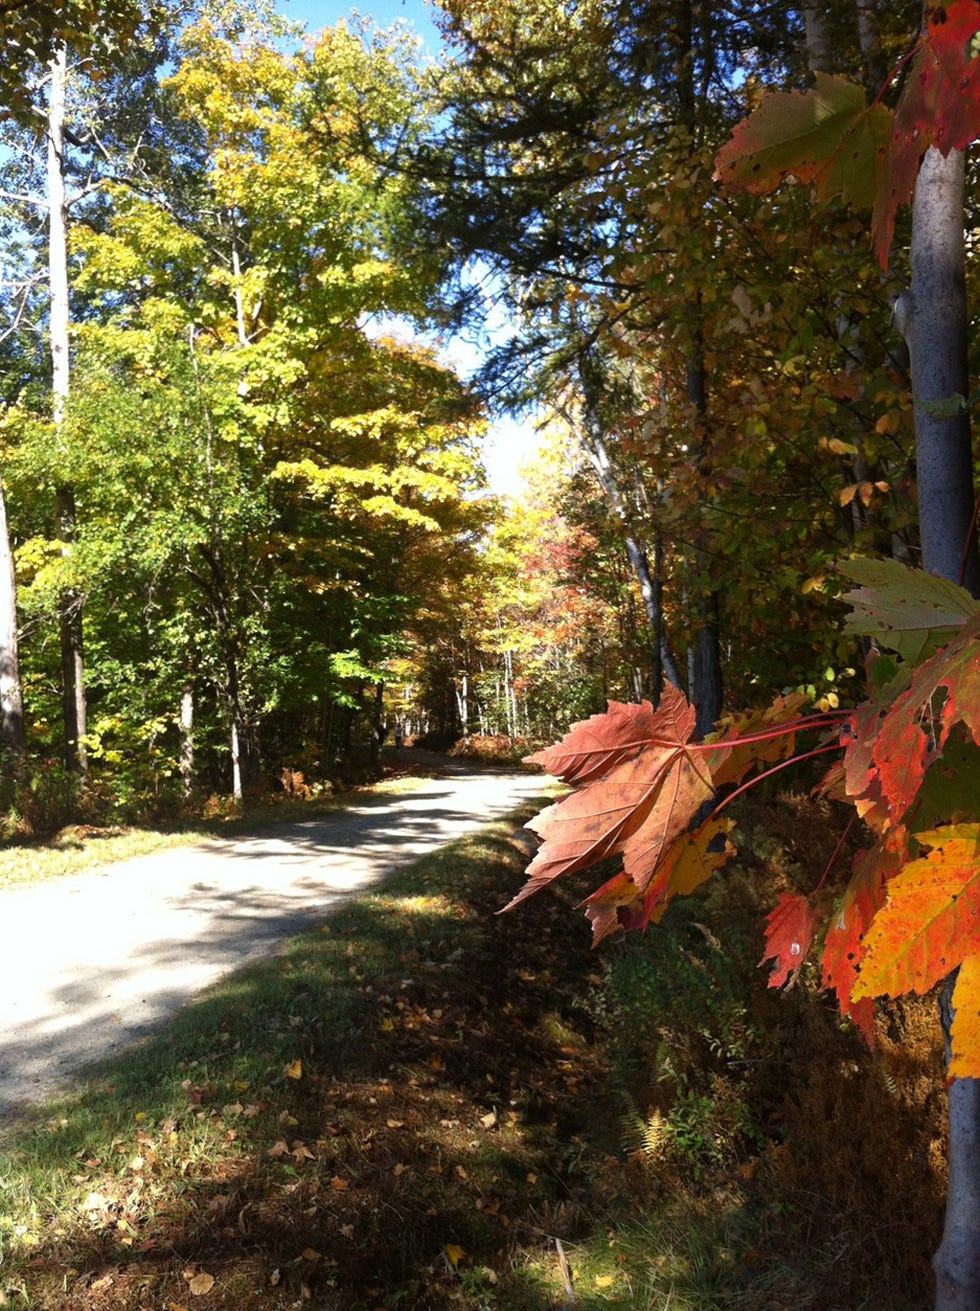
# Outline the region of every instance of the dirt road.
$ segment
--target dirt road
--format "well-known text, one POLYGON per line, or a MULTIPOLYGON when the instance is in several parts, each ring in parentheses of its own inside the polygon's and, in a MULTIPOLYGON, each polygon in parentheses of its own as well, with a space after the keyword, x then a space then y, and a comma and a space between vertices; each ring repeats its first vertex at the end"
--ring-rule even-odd
POLYGON ((281 825, 247 836, 165 851, 39 885, 0 892, 0 1114, 20 1102, 38 1100, 92 1061, 111 1054, 159 1025, 204 987, 249 959, 270 954, 281 940, 319 920, 341 902, 381 882, 391 872, 502 815, 543 789, 541 777, 453 764, 414 793, 369 798, 330 818, 281 825))

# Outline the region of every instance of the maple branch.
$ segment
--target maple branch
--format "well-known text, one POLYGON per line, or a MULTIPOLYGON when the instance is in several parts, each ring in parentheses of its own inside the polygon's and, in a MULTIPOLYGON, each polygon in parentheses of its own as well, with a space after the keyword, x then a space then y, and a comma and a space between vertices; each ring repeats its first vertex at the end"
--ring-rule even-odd
MULTIPOLYGON (((825 711, 817 715, 800 717, 782 724, 762 729, 731 739, 685 744, 688 750, 701 750, 708 751, 728 746, 738 746, 746 743, 766 741, 798 731, 828 727, 846 720, 850 717, 852 711, 845 709, 825 711)), ((655 745, 670 746, 669 742, 655 743, 655 745)), ((807 757, 802 756, 791 759, 802 759, 807 757)))
POLYGON ((833 852, 818 883, 810 895, 816 895, 824 885, 835 862, 851 829, 858 818, 858 813, 854 809, 840 836, 833 852))
POLYGON ((840 750, 841 744, 836 742, 815 748, 808 752, 794 756, 747 780, 721 801, 717 807, 712 811, 710 818, 714 818, 722 812, 732 802, 745 791, 791 765, 813 758, 818 755, 840 750))

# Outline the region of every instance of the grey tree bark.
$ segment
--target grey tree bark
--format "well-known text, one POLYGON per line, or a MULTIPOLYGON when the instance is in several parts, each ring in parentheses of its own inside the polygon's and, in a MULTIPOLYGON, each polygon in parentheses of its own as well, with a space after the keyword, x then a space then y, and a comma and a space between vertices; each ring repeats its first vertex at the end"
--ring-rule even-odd
POLYGON ((19 669, 18 629, 14 562, 7 519, 3 484, 0 478, 0 747, 16 760, 23 756, 25 744, 22 691, 19 669))
POLYGON ((965 162, 962 152, 951 152, 945 159, 939 151, 930 147, 923 160, 914 197, 910 288, 900 302, 897 315, 909 349, 915 419, 917 484, 923 569, 962 584, 980 596, 980 564, 973 525, 974 495, 971 426, 967 411, 943 418, 932 407, 968 393, 967 342, 963 208, 965 162))
MULTIPOLYGON (((980 596, 980 563, 973 520, 974 494, 971 428, 968 412, 942 417, 931 404, 967 394, 967 320, 963 201, 965 161, 961 151, 944 157, 931 147, 923 159, 914 197, 910 287, 899 308, 899 320, 909 349, 913 393, 922 565, 925 570, 966 586, 976 596, 980 596)), ((973 1311, 980 1306, 980 1080, 954 1079, 948 1089, 949 1176, 944 1233, 933 1262, 936 1279, 935 1311, 973 1311)), ((952 1011, 951 1000, 955 976, 945 981, 939 1010, 948 1053, 952 1011)))

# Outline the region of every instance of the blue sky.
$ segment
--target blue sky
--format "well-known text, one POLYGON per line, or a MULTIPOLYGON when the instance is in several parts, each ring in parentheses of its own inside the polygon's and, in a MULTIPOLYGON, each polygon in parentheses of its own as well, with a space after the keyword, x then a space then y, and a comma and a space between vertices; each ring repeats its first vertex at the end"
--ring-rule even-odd
POLYGON ((372 17, 382 26, 387 26, 399 19, 411 25, 422 39, 429 53, 436 53, 439 47, 439 36, 433 20, 433 6, 422 0, 361 0, 357 3, 349 3, 344 0, 279 0, 278 9, 287 16, 303 21, 310 31, 316 31, 348 15, 355 9, 363 15, 372 17))

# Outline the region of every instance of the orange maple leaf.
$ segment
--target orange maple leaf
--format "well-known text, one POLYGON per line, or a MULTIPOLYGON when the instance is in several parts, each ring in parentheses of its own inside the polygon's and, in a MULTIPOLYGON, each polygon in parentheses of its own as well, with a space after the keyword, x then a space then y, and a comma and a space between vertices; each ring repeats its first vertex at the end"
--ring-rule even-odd
POLYGON ((593 946, 618 929, 641 929, 651 922, 659 922, 670 900, 676 895, 688 895, 709 878, 735 852, 726 836, 734 825, 733 821, 711 818, 695 832, 684 834, 671 846, 645 891, 641 893, 634 880, 624 872, 616 875, 585 900, 586 914, 593 926, 593 946))
POLYGON ((924 993, 971 956, 980 953, 980 824, 961 824, 917 834, 918 842, 933 849, 924 857, 911 862, 888 882, 886 903, 875 915, 864 938, 864 955, 851 996, 855 999, 884 995, 897 996, 907 992, 924 993))

